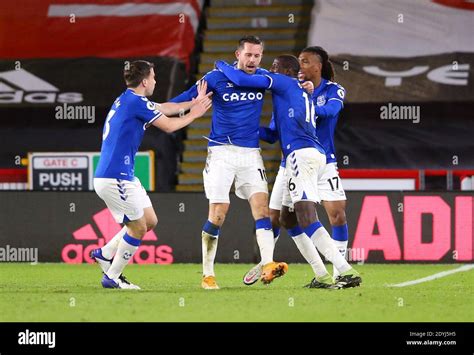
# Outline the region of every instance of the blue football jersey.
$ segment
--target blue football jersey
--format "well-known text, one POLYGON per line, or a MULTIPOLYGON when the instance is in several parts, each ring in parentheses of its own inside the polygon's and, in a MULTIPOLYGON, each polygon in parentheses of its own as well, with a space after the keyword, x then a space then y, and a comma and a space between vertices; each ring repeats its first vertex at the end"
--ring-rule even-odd
POLYGON ((217 68, 222 71, 229 79, 240 86, 264 89, 268 89, 272 91, 273 110, 273 115, 280 142, 282 151, 285 158, 293 151, 299 149, 313 147, 325 154, 324 150, 317 138, 315 130, 316 122, 313 99, 302 87, 296 78, 291 77, 266 71, 262 74, 249 75, 242 71, 233 67, 222 61, 217 61, 217 68))
MULTIPOLYGON (((259 140, 258 133, 265 89, 260 89, 240 87, 231 82, 223 73, 217 70, 212 70, 203 77, 207 82, 208 92, 213 91, 212 99, 213 107, 211 129, 209 137, 204 137, 209 140, 209 146, 225 144, 232 144, 237 146, 254 148, 259 147, 259 140)), ((182 102, 189 101, 197 96, 197 85, 193 85, 190 89, 170 100, 172 102, 182 102)), ((262 69, 257 69, 257 73, 262 73, 262 69)))
POLYGON ((339 114, 343 107, 343 103, 345 96, 345 89, 338 84, 322 78, 320 85, 314 90, 312 97, 314 102, 317 119, 316 133, 319 140, 323 146, 326 152, 327 163, 338 162, 335 154, 334 137, 335 131, 339 116, 339 114))
POLYGON ((154 121, 162 115, 155 107, 154 103, 150 101, 145 97, 137 94, 132 89, 128 89, 118 97, 113 104, 107 116, 103 130, 103 139, 100 158, 95 174, 96 178, 112 178, 130 180, 134 180, 134 167, 135 157, 143 138, 146 128, 154 121))
MULTIPOLYGON (((276 126, 274 115, 272 114, 271 120, 268 126, 269 127, 262 127, 262 125, 259 129, 259 138, 271 144, 272 144, 279 140, 278 133, 276 126)), ((281 162, 280 166, 284 168, 286 165, 286 161, 284 156, 282 154, 281 162)))

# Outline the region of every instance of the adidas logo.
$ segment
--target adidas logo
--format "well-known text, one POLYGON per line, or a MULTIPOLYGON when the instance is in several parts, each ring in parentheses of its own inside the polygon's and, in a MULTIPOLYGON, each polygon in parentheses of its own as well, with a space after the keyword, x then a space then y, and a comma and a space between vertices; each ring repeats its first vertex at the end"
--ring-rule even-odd
POLYGON ((8 104, 35 103, 78 103, 83 101, 83 97, 82 93, 72 92, 60 93, 58 88, 23 69, 18 69, 4 72, 0 72, 0 104, 8 104))
MULTIPOLYGON (((122 227, 116 222, 108 209, 104 209, 93 215, 93 220, 102 237, 97 236, 92 224, 88 224, 78 229, 72 233, 76 243, 67 244, 62 248, 61 257, 62 261, 66 263, 74 264, 86 262, 87 263, 95 263, 90 257, 90 252, 94 249, 102 247, 116 235, 122 227), (88 245, 87 242, 94 242, 88 245)), ((158 239, 154 231, 149 231, 143 238, 141 244, 131 260, 135 263, 140 264, 169 264, 173 263, 173 250, 171 246, 167 245, 144 244, 147 242, 156 242, 158 239)))

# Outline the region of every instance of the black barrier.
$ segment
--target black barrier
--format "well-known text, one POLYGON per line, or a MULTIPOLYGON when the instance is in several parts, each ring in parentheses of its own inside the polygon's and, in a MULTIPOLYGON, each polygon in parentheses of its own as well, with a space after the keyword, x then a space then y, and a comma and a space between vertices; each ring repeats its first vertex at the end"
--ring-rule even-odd
MULTIPOLYGON (((470 262, 474 260, 473 243, 474 199, 471 193, 348 192, 347 216, 350 238, 348 257, 349 261, 384 262, 470 262)), ((36 261, 32 260, 12 260, 11 251, 16 251, 18 259, 22 249, 25 258, 37 252, 38 261, 75 263, 92 262, 88 255, 92 249, 103 245, 116 234, 121 227, 114 220, 102 201, 93 192, 11 192, 0 193, 0 256, 11 259, 5 261, 36 261)), ((201 262, 201 228, 207 218, 208 202, 202 193, 173 193, 165 194, 151 193, 151 198, 159 219, 158 226, 146 235, 132 262, 161 264, 197 262, 201 262)), ((259 260, 259 254, 255 239, 254 223, 247 202, 232 196, 230 210, 221 232, 216 261, 224 263, 255 262, 259 260)), ((274 259, 292 262, 305 262, 286 233, 282 230, 282 235, 276 246, 274 259)), ((331 234, 325 210, 320 206, 318 210, 322 222, 331 234)))
POLYGON ((0 350, 3 354, 20 354, 24 353, 45 354, 69 354, 72 348, 79 353, 93 351, 135 352, 141 351, 148 353, 156 352, 167 347, 193 352, 201 340, 210 334, 230 344, 239 353, 247 352, 250 345, 253 351, 257 349, 264 352, 281 350, 284 341, 295 351, 306 350, 313 353, 316 346, 319 353, 333 353, 335 346, 347 345, 341 339, 341 334, 351 334, 351 349, 359 348, 363 354, 372 354, 389 353, 393 354, 418 353, 472 354, 472 339, 473 323, 302 323, 177 323, 129 323, 125 322, 117 323, 69 323, 0 323, 0 331, 2 335, 0 350), (259 334, 270 337, 277 332, 284 334, 286 340, 250 341, 245 338, 244 334, 259 334), (126 339, 119 341, 108 340, 117 338, 117 334, 123 335, 130 334, 140 334, 139 339, 126 339), (36 339, 44 339, 43 343, 35 343, 36 339), (304 341, 292 341, 292 339, 304 339, 304 341), (313 340, 316 333, 319 340, 313 340), (446 336, 437 336, 440 332, 446 336), (390 352, 385 349, 390 348, 390 352))

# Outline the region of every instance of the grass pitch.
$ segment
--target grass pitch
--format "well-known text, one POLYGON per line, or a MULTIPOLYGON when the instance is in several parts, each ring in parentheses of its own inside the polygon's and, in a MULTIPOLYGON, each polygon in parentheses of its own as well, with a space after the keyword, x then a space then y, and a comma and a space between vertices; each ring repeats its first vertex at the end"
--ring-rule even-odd
POLYGON ((355 265, 363 279, 362 287, 340 290, 304 289, 303 285, 308 283, 313 276, 310 267, 305 264, 291 264, 288 274, 267 286, 258 283, 252 286, 245 286, 242 282, 242 275, 253 265, 247 264, 218 264, 216 268, 217 280, 221 290, 204 290, 200 288, 201 264, 149 265, 129 265, 124 272, 130 280, 142 287, 142 291, 106 290, 100 286, 101 274, 97 265, 37 264, 38 265, 2 263, 0 267, 0 322, 33 322, 57 321, 92 322, 110 321, 193 322, 259 322, 263 321, 302 322, 474 322, 473 292, 474 270, 456 273, 442 278, 403 288, 389 288, 386 284, 394 284, 421 278, 443 271, 455 269, 460 265, 398 265, 376 264, 355 265))

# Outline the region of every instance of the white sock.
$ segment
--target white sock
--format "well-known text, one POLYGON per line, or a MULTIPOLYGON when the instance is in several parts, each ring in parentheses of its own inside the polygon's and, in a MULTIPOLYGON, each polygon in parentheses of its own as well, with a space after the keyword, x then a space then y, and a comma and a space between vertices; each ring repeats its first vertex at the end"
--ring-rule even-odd
POLYGON ((337 240, 333 240, 333 241, 338 249, 341 255, 345 258, 346 256, 348 241, 349 240, 341 241, 337 240))
POLYGON ((102 250, 102 255, 107 259, 112 259, 117 251, 120 240, 122 239, 128 229, 125 225, 106 245, 101 248, 102 250))
MULTIPOLYGON (((275 247, 278 240, 280 236, 280 228, 278 228, 278 233, 275 237, 275 229, 273 229, 273 234, 274 238, 273 239, 274 247, 275 247)), ((264 266, 265 265, 262 260, 261 260, 258 265, 264 266)))
POLYGON ((319 252, 329 261, 334 265, 335 271, 337 275, 344 272, 352 268, 341 254, 333 239, 330 236, 326 229, 322 226, 321 226, 312 234, 311 239, 314 244, 319 252))
POLYGON ((141 240, 134 238, 130 236, 126 233, 119 243, 115 257, 110 268, 106 274, 110 279, 116 280, 120 275, 127 264, 131 261, 141 242, 141 240))
POLYGON ((203 276, 215 276, 214 269, 214 262, 217 250, 218 241, 218 237, 207 233, 202 230, 202 248, 203 276))
POLYGON ((256 230, 256 237, 258 245, 260 249, 261 260, 261 264, 264 265, 273 261, 274 241, 273 231, 266 229, 262 228, 256 230))
MULTIPOLYGON (((333 238, 333 242, 337 245, 336 246, 343 257, 346 258, 346 256, 348 241, 342 241, 334 240, 333 238)), ((339 270, 333 265, 333 278, 336 279, 340 274, 339 270)))
POLYGON ((317 277, 322 277, 328 274, 328 272, 323 262, 314 245, 305 233, 296 236, 292 236, 293 240, 297 246, 300 252, 308 263, 310 264, 314 272, 317 277))

